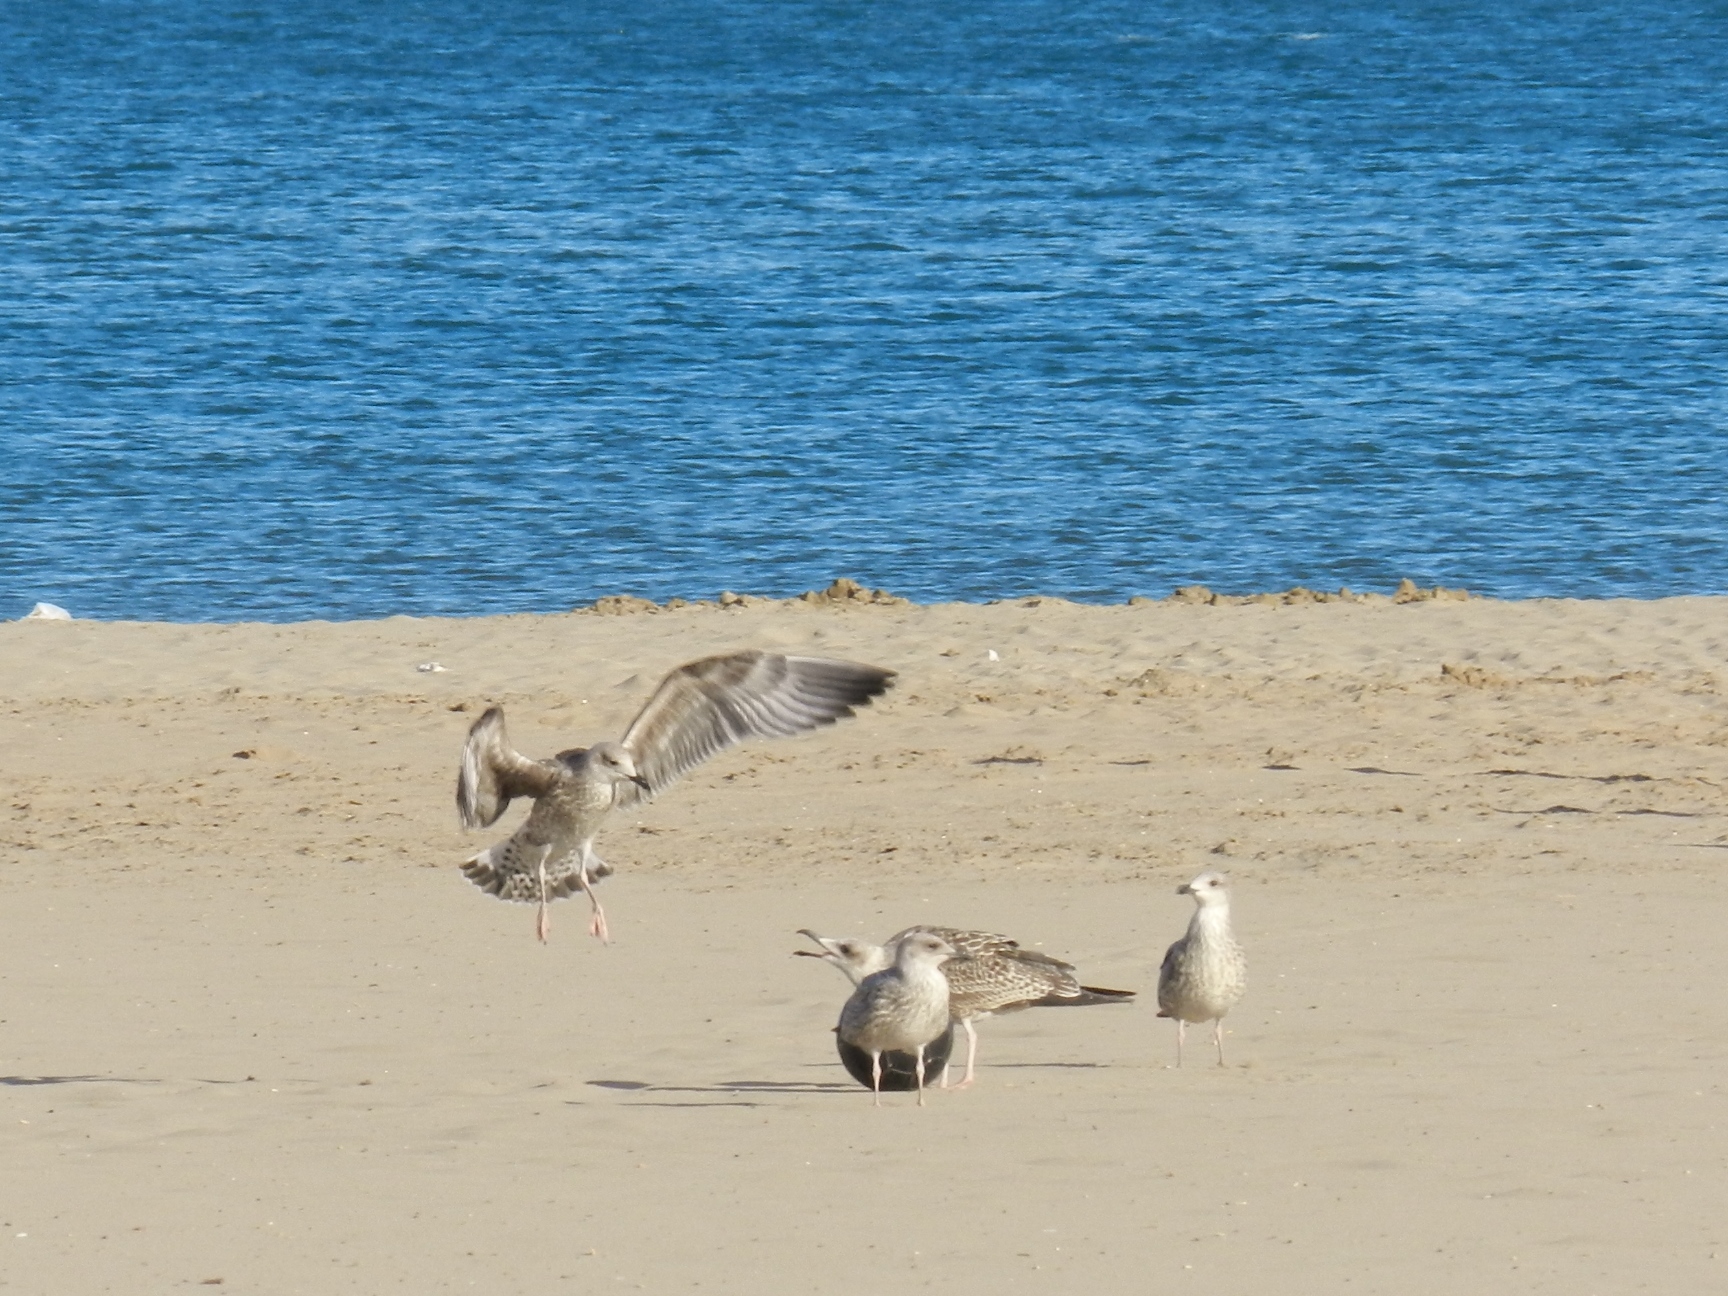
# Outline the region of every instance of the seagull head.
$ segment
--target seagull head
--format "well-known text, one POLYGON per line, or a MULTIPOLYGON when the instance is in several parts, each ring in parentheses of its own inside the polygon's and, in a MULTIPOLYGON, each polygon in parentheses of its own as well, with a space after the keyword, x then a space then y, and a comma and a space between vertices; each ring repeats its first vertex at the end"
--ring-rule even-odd
POLYGON ((1198 904, 1203 907, 1227 902, 1227 879, 1225 874, 1217 871, 1207 871, 1177 889, 1178 895, 1192 895, 1198 904))
POLYGON ((900 941, 895 958, 895 965, 903 969, 918 965, 937 966, 956 955, 954 947, 934 934, 926 932, 914 932, 900 941))
POLYGON ((597 770, 614 782, 632 782, 645 791, 652 791, 647 779, 637 772, 634 760, 629 751, 620 743, 607 741, 594 744, 587 752, 589 768, 597 770))
POLYGON ((837 939, 824 937, 809 929, 800 929, 799 934, 804 935, 821 947, 820 950, 796 950, 794 955, 819 958, 835 966, 856 985, 864 977, 889 965, 888 952, 881 947, 858 938, 837 939))

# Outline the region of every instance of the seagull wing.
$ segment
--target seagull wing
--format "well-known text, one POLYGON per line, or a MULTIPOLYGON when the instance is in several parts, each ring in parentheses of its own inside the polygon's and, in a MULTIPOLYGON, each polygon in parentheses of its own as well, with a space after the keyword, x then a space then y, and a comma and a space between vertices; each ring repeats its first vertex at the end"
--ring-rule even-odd
POLYGON ((1169 946, 1161 965, 1158 984, 1158 999, 1160 1007, 1160 1016, 1169 1016, 1173 1010, 1175 988, 1180 976, 1180 962, 1187 946, 1187 937, 1183 936, 1169 946))
POLYGON ((1024 1008, 1051 998, 1067 998, 1078 995, 1080 988, 1076 980, 1059 966, 1008 956, 987 956, 950 959, 943 969, 949 980, 951 1011, 956 1018, 1024 1008))
POLYGON ((459 816, 464 827, 475 828, 491 825, 501 816, 512 799, 518 796, 541 797, 557 782, 558 772, 550 766, 521 756, 508 743, 502 707, 490 707, 471 727, 461 758, 456 793, 459 816))
POLYGON ((895 676, 893 671, 848 661, 781 655, 755 649, 696 660, 669 672, 621 740, 648 787, 620 784, 616 804, 626 806, 650 799, 700 763, 731 746, 751 738, 791 736, 836 722, 884 691, 895 676))
POLYGON ((910 935, 921 932, 935 935, 953 947, 959 956, 974 956, 1003 953, 1018 949, 1017 941, 1002 935, 967 929, 959 929, 938 925, 920 924, 902 930, 889 938, 885 945, 892 947, 910 935))
POLYGON ((920 925, 903 930, 889 938, 885 945, 892 947, 905 937, 919 931, 935 934, 955 948, 959 955, 976 957, 995 956, 1011 957, 1030 964, 1042 964, 1061 971, 1072 972, 1074 965, 1035 950, 1022 949, 1016 940, 999 934, 931 925, 920 925))

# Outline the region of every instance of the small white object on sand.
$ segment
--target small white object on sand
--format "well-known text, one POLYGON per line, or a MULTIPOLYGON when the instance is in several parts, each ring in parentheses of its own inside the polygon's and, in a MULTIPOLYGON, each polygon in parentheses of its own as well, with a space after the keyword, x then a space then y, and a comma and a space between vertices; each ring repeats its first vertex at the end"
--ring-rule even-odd
POLYGON ((56 620, 70 621, 74 619, 67 610, 55 604, 44 602, 37 602, 32 609, 23 619, 56 620))
POLYGON ((1186 1024, 1212 1021, 1219 1066, 1224 1065, 1222 1046, 1222 1018, 1243 995, 1246 987, 1246 959, 1231 930, 1226 876, 1209 870, 1178 889, 1177 893, 1192 895, 1197 907, 1184 937, 1169 946, 1161 968, 1158 988, 1159 1016, 1175 1018, 1178 1028, 1178 1068, 1182 1065, 1186 1024))

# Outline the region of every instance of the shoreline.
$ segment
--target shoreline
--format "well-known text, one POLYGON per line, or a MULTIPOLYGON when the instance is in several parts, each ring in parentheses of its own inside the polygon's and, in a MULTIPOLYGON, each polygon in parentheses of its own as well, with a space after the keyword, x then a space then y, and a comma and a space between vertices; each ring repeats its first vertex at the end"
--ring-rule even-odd
POLYGON ((630 594, 605 595, 590 603, 559 610, 437 614, 396 613, 356 618, 311 618, 289 621, 162 621, 28 614, 0 622, 0 626, 45 622, 91 626, 167 627, 221 629, 367 625, 401 622, 454 623, 590 616, 651 616, 676 613, 695 614, 755 610, 854 611, 900 609, 927 611, 1049 607, 1092 610, 1200 607, 1410 606, 1431 603, 1464 603, 1508 606, 1569 605, 1597 606, 1626 605, 1640 606, 1695 600, 1728 599, 1728 592, 1596 597, 1542 595, 1518 598, 1502 598, 1445 586, 1419 587, 1408 581, 1390 593, 1349 590, 1326 591, 1297 586, 1284 590, 1231 595, 1198 585, 1178 587, 1165 597, 1134 596, 1122 602, 1096 603, 1043 594, 1019 595, 973 602, 963 600, 921 603, 888 592, 840 581, 833 586, 785 598, 723 591, 713 599, 673 597, 662 603, 630 594), (835 593, 835 586, 853 584, 857 593, 835 593))

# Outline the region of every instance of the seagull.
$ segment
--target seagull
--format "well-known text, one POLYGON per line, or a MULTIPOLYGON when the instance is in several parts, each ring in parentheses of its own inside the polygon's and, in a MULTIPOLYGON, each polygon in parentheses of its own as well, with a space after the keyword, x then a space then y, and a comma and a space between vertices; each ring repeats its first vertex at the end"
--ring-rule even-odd
POLYGON ((1162 964, 1158 988, 1159 1016, 1177 1019, 1178 1068, 1181 1064, 1186 1024, 1212 1021, 1219 1066, 1224 1065, 1222 1042, 1222 1018, 1242 997, 1246 988, 1246 959, 1231 930, 1226 875, 1210 870, 1177 889, 1177 894, 1191 895, 1198 906, 1184 936, 1169 947, 1162 964))
POLYGON ((953 947, 932 933, 918 932, 899 943, 891 965, 863 977, 842 1009, 837 1029, 840 1040, 871 1054, 874 1104, 880 1106, 882 1054, 888 1050, 914 1053, 919 1106, 924 1106, 925 1048, 950 1028, 949 986, 941 965, 956 954, 953 947))
POLYGON ((514 751, 507 738, 503 708, 493 705, 471 726, 461 758, 456 793, 460 821, 470 830, 495 824, 514 797, 532 797, 534 808, 515 833, 463 862, 463 873, 486 892, 507 900, 539 903, 535 934, 542 943, 548 939, 550 902, 581 890, 592 906, 590 933, 605 942, 610 933, 592 885, 613 870, 593 852, 593 842, 610 809, 646 803, 703 761, 746 739, 794 735, 836 722, 888 689, 894 671, 847 661, 747 650, 695 660, 669 672, 619 741, 564 751, 549 759, 532 760, 514 751))
MULTIPOLYGON (((992 933, 928 925, 905 929, 880 946, 862 940, 826 938, 806 928, 799 931, 821 947, 821 952, 800 949, 797 954, 824 959, 840 969, 857 985, 866 976, 890 964, 896 950, 910 935, 933 934, 957 951, 943 969, 949 984, 951 1018, 964 1027, 968 1039, 967 1072, 956 1088, 968 1088, 974 1083, 977 1037, 973 1021, 998 1013, 1012 1012, 1035 1006, 1074 1006, 1131 1001, 1135 992, 1081 986, 1072 965, 1036 951, 1022 949, 1014 939, 992 933)), ((948 1088, 948 1075, 945 1067, 940 1087, 948 1088)))

